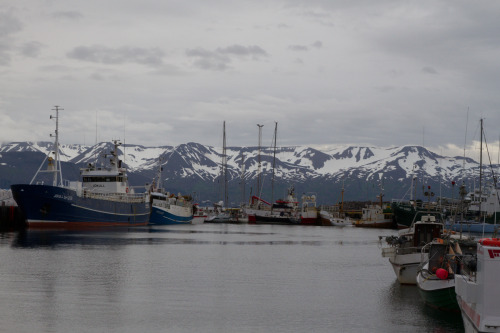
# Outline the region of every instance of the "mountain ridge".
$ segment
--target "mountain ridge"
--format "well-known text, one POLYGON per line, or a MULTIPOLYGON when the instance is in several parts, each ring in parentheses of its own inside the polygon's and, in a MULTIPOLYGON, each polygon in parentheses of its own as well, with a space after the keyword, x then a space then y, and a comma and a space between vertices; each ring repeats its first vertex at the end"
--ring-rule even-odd
MULTIPOLYGON (((422 186, 430 186, 434 189, 439 188, 440 193, 450 197, 457 196, 457 190, 452 183, 465 182, 471 187, 479 174, 479 164, 471 158, 442 156, 420 146, 385 147, 351 146, 322 150, 306 146, 290 146, 273 148, 265 147, 260 149, 260 168, 264 186, 262 196, 269 196, 274 159, 275 184, 283 193, 288 185, 294 184, 297 193, 316 192, 320 203, 330 203, 338 197, 343 183, 346 200, 375 200, 376 195, 383 192, 386 198, 400 199, 409 188, 414 177, 418 178, 422 186)), ((171 187, 173 192, 197 193, 200 200, 218 201, 221 183, 222 148, 191 142, 174 146, 165 145, 156 147, 128 144, 120 146, 118 153, 128 170, 130 182, 139 187, 153 179, 158 173, 160 160, 163 169, 162 178, 166 188, 171 187)), ((29 182, 36 171, 34 166, 43 162, 43 156, 51 152, 53 144, 49 142, 7 142, 0 146, 0 189, 15 182, 29 182)), ((253 192, 259 169, 259 146, 227 147, 227 177, 233 204, 244 201, 253 192)), ((60 146, 64 177, 73 180, 78 179, 78 169, 89 163, 105 163, 99 160, 104 152, 108 152, 112 147, 111 143, 102 142, 91 146, 73 144, 60 146)))

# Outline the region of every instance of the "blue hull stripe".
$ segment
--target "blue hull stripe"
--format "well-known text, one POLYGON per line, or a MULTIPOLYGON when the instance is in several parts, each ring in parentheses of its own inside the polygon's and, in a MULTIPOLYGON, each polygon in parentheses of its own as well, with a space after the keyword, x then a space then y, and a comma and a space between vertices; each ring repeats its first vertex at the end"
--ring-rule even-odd
POLYGON ((194 215, 183 216, 179 216, 158 208, 152 207, 150 219, 150 225, 160 225, 183 224, 191 224, 194 215))
MULTIPOLYGON (((100 211, 102 210, 97 210, 85 207, 76 205, 71 205, 73 206, 80 209, 94 212, 102 214, 123 215, 121 216, 129 216, 132 214, 120 213, 112 212, 100 211)), ((142 214, 134 214, 134 216, 143 215, 147 215, 151 214, 148 212, 146 212, 142 214)))

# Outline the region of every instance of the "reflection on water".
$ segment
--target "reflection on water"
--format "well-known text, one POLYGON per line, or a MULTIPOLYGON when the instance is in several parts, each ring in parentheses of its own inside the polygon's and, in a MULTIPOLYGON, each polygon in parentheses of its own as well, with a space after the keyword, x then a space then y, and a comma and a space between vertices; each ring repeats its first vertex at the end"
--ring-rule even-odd
POLYGON ((4 331, 13 332, 139 332, 316 332, 463 332, 460 315, 446 314, 423 305, 416 286, 399 286, 387 258, 382 258, 378 236, 380 231, 351 228, 248 225, 211 225, 205 225, 78 231, 53 231, 31 230, 20 233, 0 234, 0 250, 2 254, 0 269, 0 319, 4 331))
MULTIPOLYGON (((68 230, 69 231, 59 230, 55 231, 47 230, 27 230, 18 233, 12 245, 14 247, 36 248, 37 247, 56 247, 76 245, 87 246, 112 246, 141 245, 181 244, 214 245, 212 244, 223 245, 297 245, 318 246, 322 245, 322 241, 277 240, 261 241, 212 241, 193 238, 181 237, 183 238, 167 237, 172 235, 209 234, 217 234, 250 235, 245 233, 237 232, 213 232, 199 231, 154 229, 142 230, 137 228, 121 230, 88 230, 84 232, 68 230), (151 237, 146 235, 150 233, 163 233, 162 237, 151 237)), ((253 233, 253 235, 262 235, 264 234, 253 233)))
POLYGON ((395 325, 406 325, 408 318, 414 318, 416 314, 421 314, 421 319, 415 324, 418 326, 428 326, 428 332, 444 333, 447 332, 463 332, 463 325, 460 313, 448 312, 434 309, 424 304, 419 293, 417 286, 409 285, 400 285, 395 278, 393 283, 388 288, 386 294, 387 296, 386 303, 390 311, 386 311, 387 320, 389 320, 395 325))

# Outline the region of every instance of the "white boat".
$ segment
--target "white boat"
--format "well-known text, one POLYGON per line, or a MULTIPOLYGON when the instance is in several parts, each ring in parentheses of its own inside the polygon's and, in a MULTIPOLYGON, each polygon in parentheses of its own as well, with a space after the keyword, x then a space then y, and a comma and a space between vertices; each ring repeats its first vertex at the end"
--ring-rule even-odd
POLYGON ((392 217, 392 213, 386 212, 383 206, 375 205, 370 205, 362 209, 362 216, 360 220, 355 221, 354 226, 358 227, 371 228, 392 228, 394 224, 392 217))
POLYGON ((498 283, 500 276, 500 239, 496 238, 483 238, 478 241, 477 246, 477 255, 469 260, 464 260, 462 274, 455 274, 455 290, 458 304, 460 308, 466 333, 473 332, 500 332, 500 290, 498 283))
POLYGON ((353 220, 346 216, 338 211, 333 211, 321 210, 320 213, 320 217, 322 221, 322 225, 328 225, 341 227, 348 226, 353 226, 353 220))
POLYGON ((324 206, 320 211, 320 218, 322 222, 322 225, 329 226, 337 226, 341 227, 348 226, 352 226, 355 221, 346 216, 344 209, 344 183, 342 183, 341 196, 341 200, 340 205, 328 206, 324 206))
POLYGON ((388 257, 397 278, 401 284, 416 284, 416 278, 419 267, 422 260, 422 247, 436 238, 440 238, 443 232, 444 226, 441 219, 436 219, 436 216, 429 214, 423 215, 423 212, 419 212, 414 216, 414 221, 410 228, 399 230, 399 237, 393 236, 385 237, 386 241, 389 246, 382 248, 382 257, 388 257))
POLYGON ((220 213, 213 215, 212 215, 205 219, 205 223, 227 223, 231 222, 231 216, 229 213, 225 212, 220 212, 220 213))
POLYGON ((389 207, 384 208, 383 203, 383 193, 379 193, 381 194, 377 196, 380 200, 379 205, 369 205, 362 209, 362 214, 361 219, 355 221, 354 226, 358 227, 371 228, 392 228, 394 225, 391 208, 389 207))

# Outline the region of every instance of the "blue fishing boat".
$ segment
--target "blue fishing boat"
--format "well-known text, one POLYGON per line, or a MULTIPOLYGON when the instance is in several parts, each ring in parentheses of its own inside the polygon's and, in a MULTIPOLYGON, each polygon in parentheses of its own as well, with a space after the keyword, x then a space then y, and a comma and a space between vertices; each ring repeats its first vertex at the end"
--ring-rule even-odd
POLYGON ((185 224, 191 224, 193 220, 193 200, 191 196, 184 196, 180 194, 176 195, 164 191, 162 187, 162 173, 161 158, 159 161, 159 170, 155 180, 152 182, 151 189, 151 214, 149 222, 150 225, 162 225, 185 224))
POLYGON ((151 198, 152 202, 151 213, 149 224, 154 225, 188 224, 191 224, 193 219, 193 204, 191 199, 189 196, 175 195, 169 193, 155 192, 151 192, 151 198))
POLYGON ((90 163, 87 167, 80 169, 81 180, 75 181, 63 181, 59 156, 58 127, 59 107, 56 106, 56 116, 50 118, 56 120, 56 125, 54 151, 50 152, 29 184, 16 184, 11 186, 13 197, 24 214, 28 228, 74 228, 124 226, 135 226, 144 225, 148 223, 151 210, 150 206, 149 193, 137 193, 129 186, 126 169, 121 167, 122 161, 118 159, 118 147, 122 144, 117 140, 113 140, 114 148, 106 157, 110 156, 108 167, 97 167, 95 163, 90 163), (47 184, 43 181, 39 180, 35 182, 42 175, 47 173, 53 184, 47 184), (48 165, 47 170, 41 170, 47 161, 48 165))

